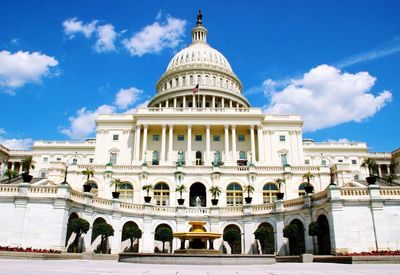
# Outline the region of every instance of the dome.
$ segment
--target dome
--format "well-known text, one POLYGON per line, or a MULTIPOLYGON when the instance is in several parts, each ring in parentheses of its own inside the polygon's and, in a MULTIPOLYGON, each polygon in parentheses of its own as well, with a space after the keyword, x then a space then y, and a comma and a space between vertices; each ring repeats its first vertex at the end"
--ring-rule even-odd
POLYGON ((199 65, 211 67, 214 67, 219 70, 229 71, 229 72, 233 73, 232 69, 229 63, 225 57, 218 51, 211 47, 205 43, 194 42, 190 46, 183 49, 174 56, 167 67, 167 71, 172 71, 187 65, 199 65))

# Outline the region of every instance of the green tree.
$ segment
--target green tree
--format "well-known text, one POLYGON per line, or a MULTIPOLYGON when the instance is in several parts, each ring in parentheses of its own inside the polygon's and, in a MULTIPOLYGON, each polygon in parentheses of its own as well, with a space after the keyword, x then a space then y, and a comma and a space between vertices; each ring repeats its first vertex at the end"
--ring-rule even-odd
POLYGON ((7 169, 4 173, 3 175, 6 177, 8 177, 8 181, 10 184, 11 178, 15 178, 17 176, 17 172, 11 169, 7 169))
POLYGON ((180 199, 182 199, 182 193, 187 191, 186 186, 183 184, 177 186, 175 191, 180 193, 180 199))
POLYGON ((319 224, 317 221, 316 221, 309 223, 308 234, 310 236, 317 236, 321 234, 321 232, 319 224))
POLYGON ((297 237, 299 234, 299 229, 297 225, 295 224, 289 224, 285 226, 283 230, 283 236, 286 238, 290 238, 297 237))
POLYGON ((307 181, 307 185, 310 186, 310 181, 316 176, 309 171, 307 173, 303 174, 302 178, 307 181))
POLYGON ((112 181, 110 186, 113 187, 111 186, 115 186, 115 192, 119 192, 117 191, 120 186, 121 186, 123 182, 119 179, 117 179, 119 178, 115 179, 112 181))
POLYGON ((94 225, 93 229, 93 233, 95 236, 99 236, 100 234, 101 238, 100 249, 101 253, 106 253, 105 249, 106 251, 108 237, 113 236, 114 234, 114 230, 112 226, 111 225, 104 222, 103 223, 99 223, 94 225))
POLYGON ((92 177, 93 177, 95 172, 93 169, 87 168, 81 172, 83 175, 87 176, 87 181, 85 182, 89 182, 91 176, 92 177))
POLYGON ((143 190, 147 192, 147 196, 149 196, 149 192, 153 189, 153 186, 149 184, 150 185, 144 185, 142 188, 143 190))
POLYGON ((172 230, 168 227, 160 227, 155 233, 155 239, 162 242, 163 246, 162 248, 162 252, 164 252, 165 246, 165 242, 171 242, 173 239, 173 235, 172 230))
POLYGON ((32 156, 28 156, 21 160, 21 162, 22 170, 27 174, 29 174, 30 169, 34 169, 35 168, 34 163, 32 156))
POLYGON ((260 241, 262 252, 264 254, 266 254, 267 243, 270 241, 271 241, 271 234, 273 239, 273 230, 270 228, 266 226, 260 225, 254 233, 256 239, 260 241))
POLYGON ((142 233, 141 229, 138 228, 138 226, 131 224, 130 224, 125 227, 124 228, 122 235, 123 240, 129 239, 130 241, 130 246, 129 251, 132 252, 133 252, 134 248, 133 245, 134 241, 141 238, 142 237, 142 233))
POLYGON ((215 199, 221 194, 221 188, 218 186, 212 186, 209 190, 209 191, 211 194, 214 200, 215 199))
POLYGON ((250 196, 254 191, 255 190, 253 186, 249 184, 247 185, 245 185, 243 189, 244 189, 244 192, 248 194, 248 197, 250 197, 250 196))
POLYGON ((373 168, 374 170, 377 166, 376 161, 370 158, 367 158, 362 162, 361 167, 367 167, 369 174, 370 177, 373 176, 373 168))
POLYGON ((236 251, 236 245, 235 247, 236 242, 240 241, 241 237, 241 236, 240 232, 236 229, 232 228, 228 228, 230 229, 225 230, 223 234, 223 240, 227 242, 230 246, 231 248, 232 254, 240 254, 240 252, 236 251))
POLYGON ((90 227, 90 225, 88 221, 84 219, 80 218, 75 218, 69 222, 68 226, 72 232, 76 233, 75 238, 73 244, 73 251, 76 252, 78 251, 79 241, 80 238, 82 234, 86 234, 90 227))
POLYGON ((398 178, 396 175, 391 174, 391 175, 386 176, 385 178, 386 182, 390 185, 392 185, 393 181, 398 178))

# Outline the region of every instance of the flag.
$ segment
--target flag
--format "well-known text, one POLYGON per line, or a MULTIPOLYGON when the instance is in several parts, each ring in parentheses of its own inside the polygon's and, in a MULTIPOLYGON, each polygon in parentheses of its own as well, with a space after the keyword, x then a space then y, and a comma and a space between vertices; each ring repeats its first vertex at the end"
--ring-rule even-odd
POLYGON ((199 84, 197 84, 192 90, 193 94, 197 94, 199 91, 199 84))

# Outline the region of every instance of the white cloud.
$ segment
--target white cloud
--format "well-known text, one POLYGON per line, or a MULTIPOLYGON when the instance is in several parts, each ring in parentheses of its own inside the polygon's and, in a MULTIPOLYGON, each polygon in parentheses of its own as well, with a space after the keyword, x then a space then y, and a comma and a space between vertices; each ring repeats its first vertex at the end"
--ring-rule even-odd
POLYGON ((120 89, 118 93, 116 95, 115 101, 115 105, 120 109, 125 109, 129 106, 135 103, 136 103, 143 91, 133 87, 130 88, 126 89, 120 89))
POLYGON ((97 35, 97 39, 94 47, 97 52, 101 52, 114 51, 115 47, 114 43, 117 36, 117 33, 116 33, 113 25, 109 24, 105 24, 105 25, 100 26, 96 29, 97 35))
POLYGON ((352 56, 349 57, 339 62, 336 66, 340 68, 344 68, 352 65, 380 58, 394 54, 400 52, 400 39, 398 36, 397 38, 383 46, 377 49, 367 52, 352 56))
POLYGON ((85 24, 81 21, 79 21, 75 16, 74 18, 70 18, 65 20, 62 24, 64 28, 64 32, 70 39, 74 37, 75 34, 80 33, 81 33, 87 38, 91 37, 92 33, 96 30, 96 26, 97 22, 98 21, 94 20, 89 23, 85 24))
POLYGON ((375 96, 371 93, 371 89, 377 79, 366 72, 361 72, 354 74, 342 72, 338 69, 332 66, 326 65, 321 65, 304 74, 303 78, 291 80, 291 83, 287 87, 280 91, 271 92, 271 104, 265 108, 265 112, 276 114, 292 114, 294 113, 302 115, 305 122, 304 127, 304 131, 313 131, 324 128, 331 127, 343 123, 353 121, 359 122, 367 118, 372 116, 391 100, 392 96, 391 92, 387 91, 382 91, 379 95, 375 96))
POLYGON ((30 82, 40 82, 41 78, 48 75, 50 67, 58 66, 58 61, 54 57, 48 56, 39 52, 32 52, 34 53, 20 51, 13 53, 4 50, 0 52, 0 88, 4 88, 7 93, 13 93, 13 89, 20 87, 30 82))
POLYGON ((335 140, 337 139, 327 139, 326 142, 332 142, 337 143, 335 142, 340 143, 346 143, 350 142, 350 140, 346 138, 338 138, 340 139, 335 140))
POLYGON ((85 109, 87 108, 82 108, 77 111, 77 115, 69 118, 70 124, 71 124, 69 128, 65 128, 61 129, 62 133, 68 136, 72 139, 76 139, 80 140, 85 138, 94 131, 95 127, 95 121, 100 114, 109 114, 115 112, 115 107, 108 105, 102 105, 93 111, 85 109))
POLYGON ((187 21, 171 17, 168 17, 166 22, 161 22, 157 21, 150 25, 144 27, 141 31, 136 33, 129 39, 124 39, 123 42, 124 45, 131 55, 136 56, 141 56, 145 54, 152 53, 157 53, 161 52, 165 48, 173 48, 177 47, 182 40, 184 33, 187 21))
POLYGON ((0 137, 0 144, 1 144, 7 148, 13 150, 30 150, 32 146, 33 142, 34 141, 30 138, 22 139, 5 139, 0 137))

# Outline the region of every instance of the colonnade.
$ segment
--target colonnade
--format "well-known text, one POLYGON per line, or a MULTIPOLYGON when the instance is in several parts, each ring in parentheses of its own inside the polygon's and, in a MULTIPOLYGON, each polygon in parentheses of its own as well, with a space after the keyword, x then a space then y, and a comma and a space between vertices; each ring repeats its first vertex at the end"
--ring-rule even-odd
POLYGON ((184 108, 190 107, 201 108, 248 108, 237 101, 231 99, 227 99, 223 97, 210 96, 203 94, 202 95, 194 94, 192 95, 177 96, 175 97, 166 99, 165 101, 162 101, 157 104, 158 108, 184 108))

